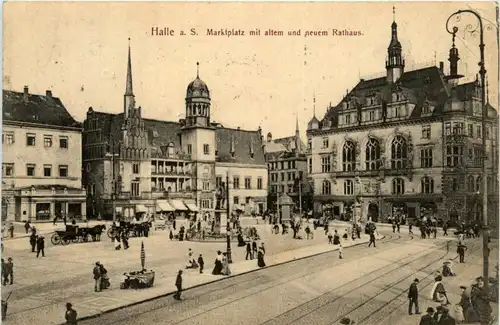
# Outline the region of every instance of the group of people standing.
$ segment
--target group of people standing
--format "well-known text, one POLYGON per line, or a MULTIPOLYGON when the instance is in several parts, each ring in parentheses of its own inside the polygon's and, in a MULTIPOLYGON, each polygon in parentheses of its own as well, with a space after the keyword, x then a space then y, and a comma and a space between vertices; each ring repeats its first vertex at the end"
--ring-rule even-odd
POLYGON ((104 289, 105 289, 109 288, 110 284, 110 282, 109 278, 107 274, 108 273, 104 265, 99 262, 96 262, 93 271, 93 276, 95 283, 94 288, 95 292, 100 292, 104 289))

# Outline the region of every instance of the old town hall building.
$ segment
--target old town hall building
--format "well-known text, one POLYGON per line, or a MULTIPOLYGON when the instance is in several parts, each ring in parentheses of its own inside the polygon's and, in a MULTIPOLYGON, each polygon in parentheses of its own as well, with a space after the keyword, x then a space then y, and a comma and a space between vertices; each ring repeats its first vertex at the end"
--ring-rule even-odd
POLYGON ((490 218, 497 220, 498 206, 498 113, 488 102, 487 128, 482 130, 481 87, 485 86, 476 81, 460 84, 458 67, 459 55, 454 41, 449 53, 450 70, 448 75, 444 73, 444 63, 412 71, 406 71, 396 22, 392 22, 392 38, 389 45, 385 76, 369 80, 361 80, 352 90, 347 92, 338 105, 329 107, 321 121, 314 116, 308 125, 308 161, 315 190, 314 202, 316 214, 327 210, 337 216, 351 213, 356 202, 357 214, 364 220, 385 220, 389 217, 404 216, 411 218, 430 216, 453 222, 460 220, 481 220, 481 182, 488 181, 488 190, 490 218), (483 151, 481 141, 483 131, 487 135, 486 153, 487 175, 482 175, 483 151))
POLYGON ((147 119, 142 116, 143 108, 137 107, 133 91, 131 55, 129 46, 126 85, 123 112, 119 114, 98 112, 89 107, 84 125, 83 138, 83 181, 88 190, 88 214, 108 217, 114 213, 119 216, 130 217, 143 213, 178 212, 185 214, 193 212, 206 217, 216 217, 216 210, 225 211, 228 206, 217 205, 216 198, 224 197, 226 179, 229 179, 231 213, 236 210, 259 213, 266 211, 267 189, 267 169, 263 148, 263 141, 260 128, 254 131, 227 128, 211 120, 211 98, 208 86, 197 76, 187 87, 185 102, 185 118, 177 122, 147 119))

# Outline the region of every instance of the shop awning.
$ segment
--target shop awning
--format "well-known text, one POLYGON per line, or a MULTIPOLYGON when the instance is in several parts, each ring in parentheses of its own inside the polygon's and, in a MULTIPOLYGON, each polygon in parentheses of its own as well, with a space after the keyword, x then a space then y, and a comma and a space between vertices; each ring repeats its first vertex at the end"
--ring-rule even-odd
POLYGON ((157 202, 157 210, 163 212, 170 212, 175 211, 175 207, 174 209, 168 202, 164 201, 165 202, 157 202))
POLYGON ((176 210, 174 211, 185 211, 189 210, 187 208, 182 201, 176 200, 170 200, 169 202, 171 206, 176 210))
POLYGON ((145 206, 141 204, 137 204, 135 207, 136 214, 137 213, 144 213, 148 212, 148 210, 145 206))
POLYGON ((188 203, 184 202, 184 203, 188 209, 192 212, 199 212, 199 211, 198 207, 194 204, 192 203, 188 203))

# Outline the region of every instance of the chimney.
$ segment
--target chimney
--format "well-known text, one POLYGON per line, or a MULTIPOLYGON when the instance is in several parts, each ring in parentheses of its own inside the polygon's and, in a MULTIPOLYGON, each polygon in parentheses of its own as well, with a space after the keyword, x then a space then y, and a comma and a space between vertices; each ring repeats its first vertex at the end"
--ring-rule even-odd
POLYGON ((24 88, 23 98, 24 102, 28 102, 29 89, 27 85, 25 85, 24 88))
POLYGON ((46 97, 51 98, 52 98, 52 94, 51 90, 46 90, 46 97))
POLYGON ((439 63, 439 69, 443 74, 444 72, 444 63, 445 62, 441 61, 439 63))

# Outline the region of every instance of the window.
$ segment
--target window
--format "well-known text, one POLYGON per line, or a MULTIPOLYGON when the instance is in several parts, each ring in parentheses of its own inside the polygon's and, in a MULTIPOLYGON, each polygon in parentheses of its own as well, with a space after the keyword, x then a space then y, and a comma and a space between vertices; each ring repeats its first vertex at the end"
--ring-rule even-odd
POLYGON ((423 126, 422 127, 422 139, 430 139, 431 137, 431 126, 429 125, 425 125, 423 126))
POLYGON ((365 158, 366 164, 366 170, 377 170, 380 168, 381 164, 380 157, 381 159, 380 145, 378 140, 371 137, 366 146, 365 158))
POLYGON ((140 164, 138 163, 133 163, 132 168, 133 175, 134 174, 139 174, 140 172, 140 164))
POLYGON ((259 177, 257 180, 257 189, 259 189, 259 190, 263 188, 263 181, 262 177, 259 177))
POLYGON ((65 149, 69 148, 68 147, 68 137, 66 136, 60 136, 59 140, 59 144, 60 148, 65 149))
POLYGON ((451 135, 451 122, 446 122, 445 125, 445 135, 451 135))
POLYGON ((425 194, 432 194, 434 190, 434 183, 432 178, 428 177, 423 177, 421 180, 421 192, 425 194))
POLYGON ((233 203, 235 204, 239 204, 239 197, 238 196, 234 196, 233 199, 233 203))
POLYGON ((473 126, 472 124, 469 124, 467 125, 468 129, 468 137, 474 137, 474 133, 473 126))
POLYGON ((239 180, 239 176, 234 176, 233 179, 233 188, 235 189, 239 189, 240 185, 239 187, 240 184, 239 183, 240 178, 239 180))
POLYGON ((321 156, 321 161, 322 173, 329 173, 331 169, 330 158, 330 156, 323 156, 322 158, 321 156))
POLYGON ((203 191, 210 191, 210 182, 208 181, 203 181, 203 191))
POLYGON ((312 140, 310 139, 308 139, 308 150, 312 150, 312 140))
POLYGON ((285 173, 283 172, 279 175, 281 175, 281 181, 285 181, 285 173))
POLYGON ((467 185, 468 183, 467 189, 468 187, 468 192, 473 193, 471 192, 475 192, 475 180, 474 176, 470 175, 468 177, 467 185))
POLYGON ((251 178, 249 177, 245 177, 245 189, 251 189, 251 178))
POLYGON ((2 143, 5 144, 13 144, 14 142, 14 132, 4 132, 2 135, 2 143))
POLYGON ((406 140, 401 136, 396 136, 394 140, 392 141, 391 150, 391 168, 394 169, 399 169, 406 168, 407 164, 407 159, 408 153, 406 140))
POLYGON ((27 146, 35 146, 36 138, 35 134, 27 134, 27 146))
POLYGON ((368 120, 370 121, 374 121, 375 119, 375 112, 373 111, 369 111, 368 114, 368 120))
POLYGON ((216 187, 217 189, 221 187, 222 183, 222 178, 221 176, 217 176, 216 179, 216 187))
POLYGON ((140 186, 139 182, 132 182, 131 185, 131 196, 136 197, 140 195, 140 186))
POLYGON ((6 163, 2 164, 2 175, 5 177, 9 177, 14 175, 14 164, 10 163, 6 163))
POLYGON ((352 115, 349 114, 345 115, 345 124, 351 124, 351 116, 352 115))
POLYGON ((291 161, 288 161, 287 164, 287 168, 290 169, 292 168, 291 161))
POLYGON ((431 168, 433 164, 433 152, 432 148, 424 148, 420 150, 421 168, 431 168))
POLYGON ((26 175, 31 177, 35 176, 35 166, 36 168, 35 164, 27 164, 26 167, 26 175))
POLYGON ((51 170, 52 166, 50 165, 44 165, 44 177, 51 177, 51 170))
POLYGON ((474 160, 474 150, 472 149, 468 149, 468 158, 469 162, 473 162, 474 160))
POLYGON ((52 147, 52 136, 50 135, 44 135, 44 147, 52 147))
POLYGON ((479 148, 474 148, 474 164, 478 166, 482 165, 483 155, 483 150, 479 148))
POLYGON ((323 138, 323 144, 322 148, 325 149, 327 149, 329 146, 329 139, 327 138, 323 138))
POLYGON ((446 148, 446 166, 451 167, 455 167, 460 165, 461 163, 461 158, 463 154, 463 147, 448 145, 446 148))
POLYGON ((211 200, 207 199, 203 199, 202 201, 201 199, 201 205, 202 209, 210 209, 211 204, 211 200))
POLYGON ((404 194, 405 190, 404 184, 404 180, 400 178, 394 178, 392 182, 392 194, 404 194))
POLYGON ((458 182, 456 178, 451 178, 450 180, 451 184, 451 188, 454 192, 459 190, 459 186, 458 182))
POLYGON ((66 165, 59 165, 59 177, 68 177, 68 166, 66 165))
POLYGON ((189 144, 187 146, 187 154, 190 154, 188 155, 192 154, 192 146, 193 145, 189 144))
POLYGON ((203 146, 204 154, 207 155, 210 153, 209 148, 209 144, 204 144, 203 146))
POLYGON ((245 197, 245 202, 246 204, 250 204, 251 200, 251 197, 245 197))
POLYGON ((482 134, 482 129, 480 125, 476 126, 476 128, 477 138, 481 138, 482 134))
POLYGON ((311 174, 312 174, 312 158, 309 158, 308 161, 308 173, 311 174))
POLYGON ((342 157, 343 167, 343 171, 352 171, 355 169, 356 159, 355 145, 352 141, 348 141, 344 144, 343 148, 342 157))
POLYGON ((429 103, 424 103, 423 107, 422 108, 422 113, 425 114, 430 114, 431 112, 431 107, 427 104, 429 103))
POLYGON ((476 192, 482 192, 482 178, 481 176, 477 176, 476 181, 476 192))
POLYGON ((324 180, 322 184, 322 195, 330 195, 331 193, 331 184, 328 180, 324 180))
POLYGON ((282 160, 280 163, 280 169, 286 169, 284 167, 284 163, 282 160))
POLYGON ((344 183, 344 194, 347 195, 353 195, 354 193, 354 184, 352 180, 346 180, 344 183))

